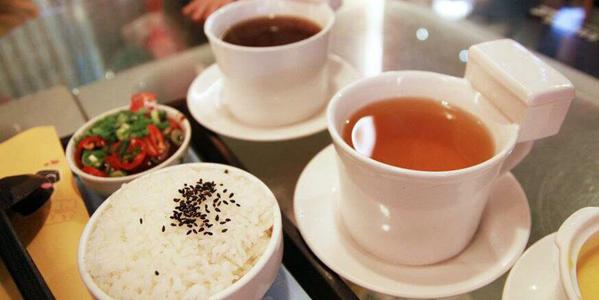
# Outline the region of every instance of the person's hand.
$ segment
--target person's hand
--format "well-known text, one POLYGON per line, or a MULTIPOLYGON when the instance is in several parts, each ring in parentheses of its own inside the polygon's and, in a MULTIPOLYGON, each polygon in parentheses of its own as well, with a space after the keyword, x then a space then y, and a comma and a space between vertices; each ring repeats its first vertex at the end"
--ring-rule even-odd
POLYGON ((4 34, 28 20, 30 18, 37 16, 38 11, 36 5, 30 0, 0 0, 0 36, 4 34))
POLYGON ((196 22, 202 22, 206 20, 208 16, 221 7, 234 1, 235 0, 192 0, 189 4, 184 7, 182 11, 183 15, 187 16, 192 20, 196 22))

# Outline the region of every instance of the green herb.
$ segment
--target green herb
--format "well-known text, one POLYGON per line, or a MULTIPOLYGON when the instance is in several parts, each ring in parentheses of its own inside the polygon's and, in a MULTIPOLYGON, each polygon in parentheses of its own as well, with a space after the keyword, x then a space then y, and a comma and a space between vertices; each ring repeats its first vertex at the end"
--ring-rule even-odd
POLYGON ((157 128, 161 130, 161 131, 164 130, 170 126, 169 122, 165 122, 167 121, 158 123, 155 124, 157 128))
POLYGON ((129 138, 129 137, 131 133, 130 127, 131 127, 128 123, 124 123, 115 131, 117 139, 121 141, 129 138))
POLYGON ((105 157, 106 157, 106 151, 104 150, 84 150, 82 154, 82 163, 87 166, 90 166, 95 168, 99 168, 103 165, 105 157))
POLYGON ((178 146, 182 144, 184 137, 183 133, 182 131, 178 129, 173 129, 169 136, 169 137, 172 142, 176 145, 178 146))
POLYGON ((119 154, 117 155, 121 158, 124 157, 125 153, 126 153, 128 148, 130 144, 130 142, 129 140, 125 140, 120 143, 119 143, 117 148, 115 152, 119 154))
POLYGON ((118 177, 127 176, 127 173, 125 171, 119 170, 115 170, 117 171, 113 171, 109 173, 109 176, 112 177, 118 177))
POLYGON ((159 124, 161 122, 159 114, 160 113, 156 110, 152 110, 150 114, 152 122, 155 124, 159 124))

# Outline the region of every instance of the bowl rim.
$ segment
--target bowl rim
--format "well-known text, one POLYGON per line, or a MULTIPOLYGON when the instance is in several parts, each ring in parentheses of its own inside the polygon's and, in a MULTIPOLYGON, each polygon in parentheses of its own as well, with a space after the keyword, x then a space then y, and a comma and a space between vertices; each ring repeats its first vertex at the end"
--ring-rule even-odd
POLYGON ((98 121, 105 117, 125 110, 129 110, 129 105, 120 106, 107 111, 92 118, 81 126, 72 136, 69 141, 65 150, 66 159, 70 169, 78 176, 86 180, 105 183, 111 183, 126 182, 144 175, 148 174, 157 170, 163 168, 182 155, 187 149, 191 139, 191 126, 186 116, 178 110, 167 105, 157 104, 157 108, 166 111, 168 116, 173 116, 177 118, 181 117, 178 122, 181 124, 184 131, 184 140, 175 153, 159 164, 151 168, 141 172, 119 177, 104 177, 96 176, 83 172, 76 164, 73 157, 75 145, 75 141, 89 128, 98 121))
MULTIPOLYGON (((282 217, 279 205, 275 196, 265 183, 252 174, 242 169, 232 166, 216 163, 198 162, 196 163, 189 163, 171 166, 164 168, 136 179, 137 180, 143 180, 147 177, 152 176, 175 169, 200 168, 214 168, 222 170, 233 170, 242 174, 256 184, 260 186, 273 203, 273 228, 270 240, 261 255, 251 268, 238 280, 224 289, 210 296, 210 299, 222 299, 228 297, 246 285, 251 280, 256 277, 259 273, 276 254, 280 244, 282 245, 282 217)), ((85 226, 79 241, 77 256, 78 271, 82 280, 91 293, 93 297, 102 300, 107 300, 114 299, 101 289, 95 282, 86 268, 84 263, 85 259, 85 253, 90 234, 102 212, 107 208, 114 198, 119 196, 126 184, 108 197, 94 212, 85 226)), ((280 266, 280 261, 276 266, 280 266)))

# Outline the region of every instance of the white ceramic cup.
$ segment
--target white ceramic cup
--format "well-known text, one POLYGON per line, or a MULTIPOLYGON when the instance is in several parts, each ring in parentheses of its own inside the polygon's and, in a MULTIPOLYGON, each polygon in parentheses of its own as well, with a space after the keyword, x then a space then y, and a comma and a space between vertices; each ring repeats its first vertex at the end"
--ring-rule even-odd
POLYGON ((327 109, 328 126, 337 154, 340 185, 340 199, 338 205, 340 219, 354 240, 367 251, 389 262, 411 265, 431 264, 454 256, 465 248, 476 231, 493 182, 501 172, 510 168, 522 159, 531 147, 525 147, 524 156, 521 151, 502 168, 515 145, 518 135, 518 126, 502 120, 495 110, 487 109, 479 99, 479 94, 463 79, 435 73, 416 71, 399 71, 386 73, 359 81, 344 88, 333 97, 327 109), (478 117, 488 128, 495 144, 495 153, 493 157, 479 164, 463 169, 438 172, 410 170, 385 164, 360 154, 345 142, 342 137, 343 128, 351 115, 363 106, 384 99, 402 96, 414 96, 444 100, 453 106, 461 108, 478 117))
POLYGON ((579 289, 576 268, 578 259, 581 251, 587 242, 595 238, 599 238, 599 207, 587 207, 579 210, 566 219, 559 229, 556 236, 555 242, 559 250, 559 265, 561 282, 568 299, 573 300, 581 299, 581 293, 579 289))
POLYGON ((204 28, 219 67, 223 75, 223 87, 221 96, 225 105, 235 118, 247 124, 258 126, 282 126, 298 122, 308 118, 318 112, 326 104, 328 94, 326 67, 328 57, 329 35, 335 19, 334 13, 327 4, 297 1, 265 0, 249 0, 234 3, 219 9, 207 19, 204 28), (285 45, 268 47, 249 47, 236 45, 225 42, 221 39, 228 29, 240 22, 257 17, 275 15, 287 15, 305 18, 319 25, 323 30, 308 39, 285 45))

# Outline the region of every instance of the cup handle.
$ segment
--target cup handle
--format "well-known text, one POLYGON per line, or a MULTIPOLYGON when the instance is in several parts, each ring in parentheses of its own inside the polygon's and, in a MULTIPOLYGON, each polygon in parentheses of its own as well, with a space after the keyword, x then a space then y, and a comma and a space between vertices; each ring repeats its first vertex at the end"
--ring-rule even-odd
POLYGON ((504 162, 501 169, 500 174, 502 174, 510 171, 524 159, 528 155, 532 148, 534 141, 528 141, 522 142, 516 144, 514 148, 510 154, 504 162))
POLYGON ((469 49, 465 77, 472 87, 501 112, 511 123, 519 125, 518 142, 534 140, 557 134, 565 118, 570 104, 574 98, 575 92, 574 86, 567 78, 547 64, 534 54, 518 43, 509 39, 502 39, 474 45, 469 49))

